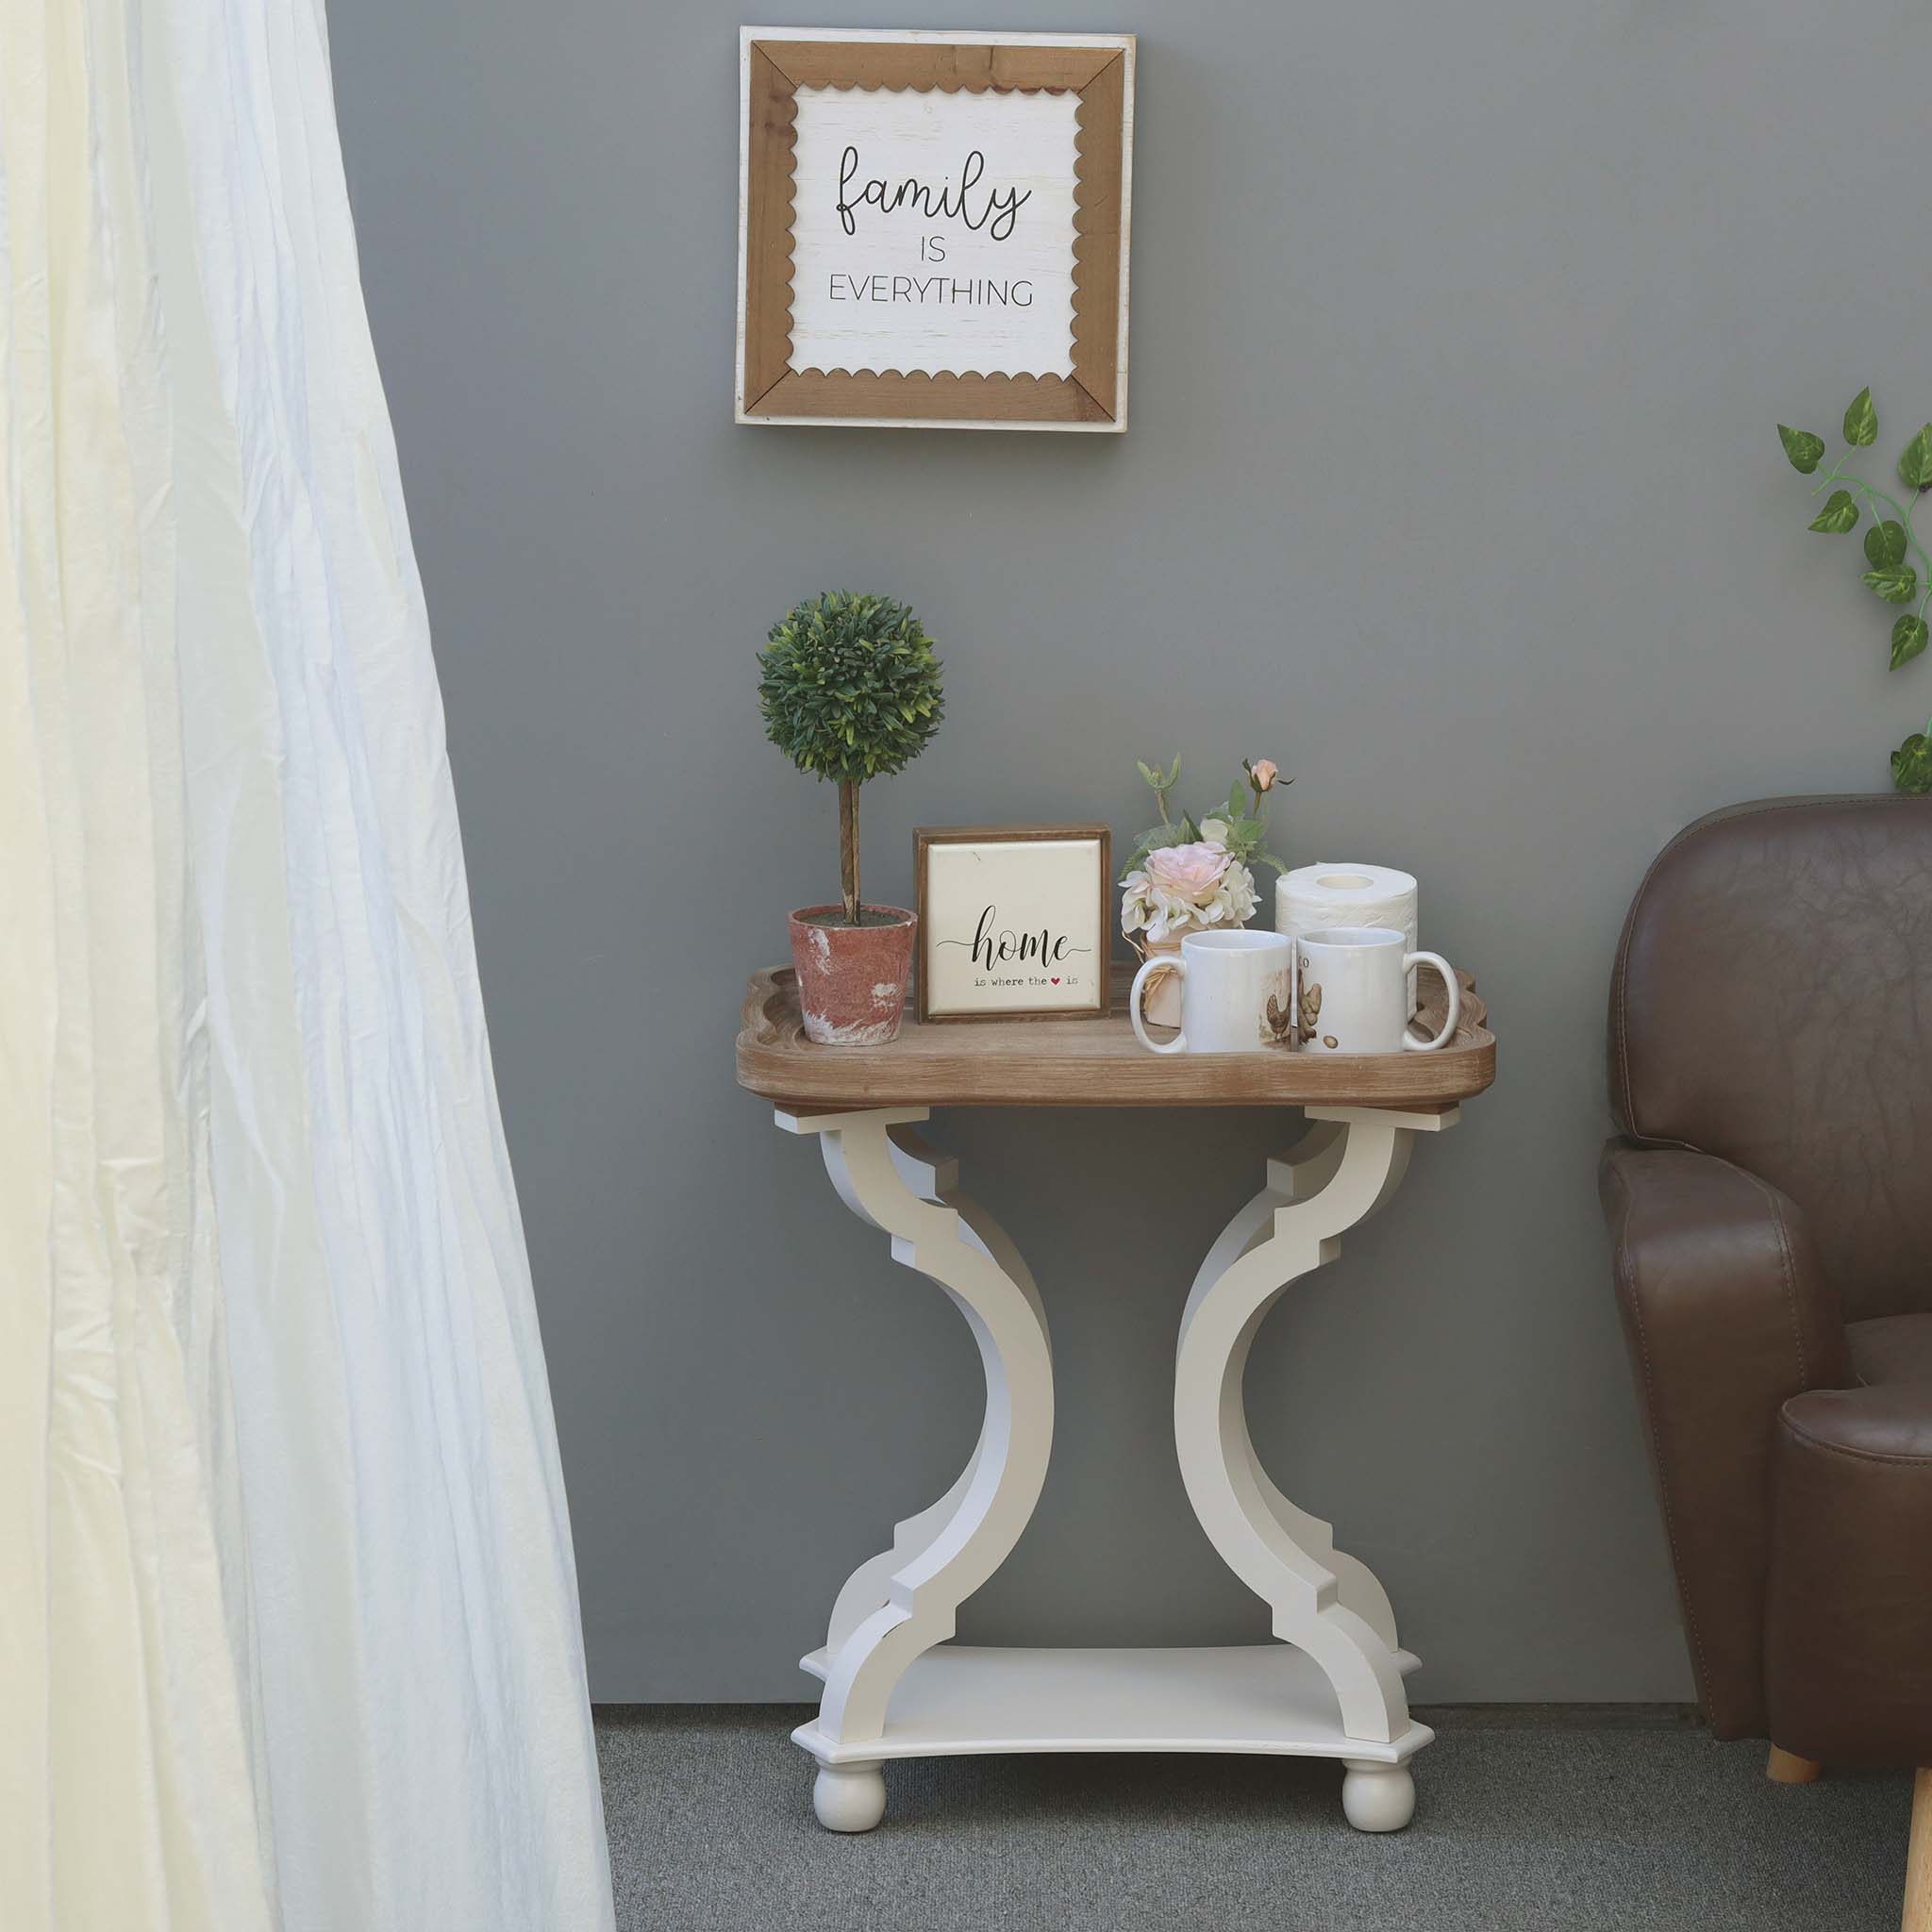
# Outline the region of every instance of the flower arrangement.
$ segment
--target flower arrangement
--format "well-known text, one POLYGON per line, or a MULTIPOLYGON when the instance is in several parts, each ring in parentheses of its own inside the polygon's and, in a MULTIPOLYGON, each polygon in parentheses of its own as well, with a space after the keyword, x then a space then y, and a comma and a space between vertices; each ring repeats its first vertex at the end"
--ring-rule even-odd
POLYGON ((1139 931, 1155 943, 1186 930, 1241 925, 1254 914, 1257 902, 1252 873, 1219 841, 1203 841, 1154 849, 1141 865, 1123 876, 1122 932, 1130 938, 1139 931))
POLYGON ((1244 760, 1224 806, 1197 819, 1184 811, 1176 818, 1170 809, 1169 797, 1180 779, 1178 756, 1166 770, 1140 762, 1141 774, 1157 795, 1162 822, 1141 836, 1122 879, 1121 930, 1138 951, 1176 941, 1185 931, 1243 925, 1258 903, 1252 867, 1258 863, 1283 873, 1287 865, 1264 847, 1268 818, 1265 795, 1283 783, 1273 759, 1244 760))

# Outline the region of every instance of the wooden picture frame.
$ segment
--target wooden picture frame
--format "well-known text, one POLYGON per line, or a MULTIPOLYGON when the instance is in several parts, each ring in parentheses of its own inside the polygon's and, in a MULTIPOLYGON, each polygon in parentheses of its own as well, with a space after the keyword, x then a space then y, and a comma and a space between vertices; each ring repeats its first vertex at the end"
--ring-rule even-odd
POLYGON ((741 27, 737 416, 739 424, 1025 428, 1120 434, 1126 427, 1127 286, 1135 37, 1129 35, 1016 34, 741 27), (987 128, 1002 125, 998 109, 929 103, 934 95, 1016 98, 1014 148, 1026 148, 1016 123, 1053 122, 1051 171, 1026 177, 1040 192, 1024 242, 1044 249, 1033 340, 1001 354, 993 338, 1022 319, 1001 314, 1022 284, 996 278, 999 220, 986 221, 988 196, 1031 197, 1033 188, 981 188, 976 210, 948 170, 971 173, 972 156, 935 152, 924 176, 890 168, 874 201, 841 174, 844 158, 865 144, 824 145, 828 116, 891 118, 924 110, 978 130, 984 168, 987 128), (890 337, 902 358, 942 366, 819 368, 834 337, 812 316, 842 285, 850 291, 851 359, 892 360, 880 345, 890 337), (812 360, 793 366, 794 274, 810 273, 810 344, 812 360), (911 272, 928 239, 954 261, 947 275, 911 272), (797 154, 803 143, 814 191, 802 221, 795 201, 797 154), (829 248, 817 238, 829 195, 842 231, 829 248), (949 364, 1007 361, 1036 373, 949 364), (955 310, 968 290, 966 320, 949 318, 946 287, 955 310), (1057 358, 1064 373, 1037 373, 1037 364, 1057 358), (1071 341, 1058 331, 1071 302, 1071 341), (1042 331, 1058 344, 1046 358, 1042 331))
POLYGON ((984 1020, 1106 1018, 1111 1008, 1112 886, 1109 827, 1091 824, 1007 826, 919 827, 915 831, 917 939, 916 1011, 921 1024, 984 1020))

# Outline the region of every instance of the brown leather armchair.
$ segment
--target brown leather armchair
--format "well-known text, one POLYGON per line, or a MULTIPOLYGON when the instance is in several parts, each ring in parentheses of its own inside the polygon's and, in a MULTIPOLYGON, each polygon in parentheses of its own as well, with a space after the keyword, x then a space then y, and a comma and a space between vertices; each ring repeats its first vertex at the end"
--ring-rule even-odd
MULTIPOLYGON (((1864 796, 1768 801, 1713 814, 1678 835, 1651 867, 1627 917, 1610 991, 1611 1098, 1624 1134, 1606 1148, 1600 1174, 1620 1304, 1632 1353, 1700 1701, 1717 1737, 1771 1739, 1771 1775, 1804 1782, 1824 1762, 1932 1766, 1932 799, 1864 796)), ((1920 1769, 1915 1785, 1906 1924, 1932 1929, 1932 1771, 1920 1769)))

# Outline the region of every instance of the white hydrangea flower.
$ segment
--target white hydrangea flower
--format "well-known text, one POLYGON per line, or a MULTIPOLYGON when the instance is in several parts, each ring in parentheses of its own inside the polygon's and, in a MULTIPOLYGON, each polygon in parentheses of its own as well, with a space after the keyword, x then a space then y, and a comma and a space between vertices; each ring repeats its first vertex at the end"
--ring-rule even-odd
POLYGON ((1240 862, 1230 862, 1220 885, 1205 910, 1207 924, 1243 924, 1255 913, 1257 904, 1257 895, 1251 871, 1240 862))

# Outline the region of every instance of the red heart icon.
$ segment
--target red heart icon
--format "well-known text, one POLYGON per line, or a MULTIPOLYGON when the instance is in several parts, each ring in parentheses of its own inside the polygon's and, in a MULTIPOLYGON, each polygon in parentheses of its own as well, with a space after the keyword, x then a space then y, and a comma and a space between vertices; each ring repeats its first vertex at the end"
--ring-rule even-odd
POLYGON ((1050 984, 1057 986, 1060 983, 1059 976, 1052 976, 1050 984))

